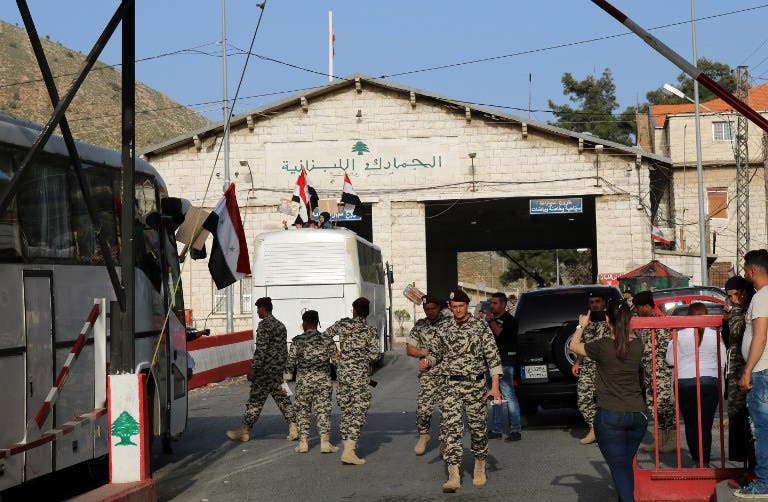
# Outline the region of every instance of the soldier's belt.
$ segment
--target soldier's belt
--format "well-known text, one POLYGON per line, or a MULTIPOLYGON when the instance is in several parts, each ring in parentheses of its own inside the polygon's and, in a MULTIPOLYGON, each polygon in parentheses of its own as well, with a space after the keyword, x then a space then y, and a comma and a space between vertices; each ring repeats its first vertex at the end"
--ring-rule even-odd
POLYGON ((475 376, 453 375, 448 376, 448 379, 452 381, 478 381, 484 378, 484 374, 480 374, 475 376))

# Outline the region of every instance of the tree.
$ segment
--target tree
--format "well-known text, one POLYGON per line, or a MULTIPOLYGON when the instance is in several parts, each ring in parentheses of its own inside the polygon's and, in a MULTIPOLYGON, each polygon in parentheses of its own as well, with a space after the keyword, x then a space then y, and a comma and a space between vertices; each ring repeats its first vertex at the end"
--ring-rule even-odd
POLYGON ((583 253, 573 249, 559 249, 556 256, 555 250, 526 250, 498 251, 499 255, 506 257, 510 262, 508 268, 501 276, 501 280, 506 283, 513 282, 527 276, 533 279, 539 287, 555 285, 557 276, 556 264, 559 258, 561 284, 588 284, 593 282, 591 253, 583 253))
POLYGON ((576 80, 571 73, 565 73, 561 79, 563 86, 563 94, 569 97, 570 101, 579 105, 576 109, 568 105, 558 105, 549 99, 548 104, 557 120, 554 124, 573 131, 590 133, 600 138, 632 146, 636 134, 635 109, 631 107, 624 111, 620 117, 616 117, 612 114, 620 107, 615 95, 616 89, 610 69, 606 68, 598 79, 591 75, 582 80, 576 80))
POLYGON ((369 152, 369 150, 367 146, 364 142, 360 141, 357 141, 353 146, 351 152, 355 152, 359 155, 363 155, 363 152, 369 152))
POLYGON ((398 309, 393 312, 393 314, 398 323, 400 331, 401 337, 404 331, 403 324, 406 321, 410 320, 411 318, 410 314, 404 309, 398 309))
MULTIPOLYGON (((698 68, 702 70, 708 76, 731 93, 735 92, 737 82, 732 70, 727 64, 714 61, 704 58, 698 58, 698 68)), ((646 93, 646 99, 653 104, 677 104, 688 103, 688 100, 675 96, 671 96, 665 93, 660 89, 656 89, 646 93)), ((678 87, 687 97, 694 98, 694 82, 692 78, 685 73, 680 73, 677 78, 678 87)), ((700 102, 708 101, 717 97, 710 90, 700 85, 699 90, 700 102)))
POLYGON ((112 424, 112 435, 120 438, 120 442, 116 443, 115 446, 122 446, 132 445, 137 446, 129 439, 134 435, 139 434, 140 430, 139 425, 136 421, 127 411, 123 411, 112 424))

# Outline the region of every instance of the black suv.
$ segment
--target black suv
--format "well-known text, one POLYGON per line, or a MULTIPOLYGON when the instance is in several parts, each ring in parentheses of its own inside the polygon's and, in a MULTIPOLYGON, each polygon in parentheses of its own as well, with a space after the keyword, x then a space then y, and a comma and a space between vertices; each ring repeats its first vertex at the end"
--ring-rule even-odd
POLYGON ((539 405, 549 408, 576 407, 576 379, 572 374, 571 369, 576 357, 567 347, 577 324, 578 316, 587 312, 589 292, 602 292, 607 299, 621 299, 621 292, 613 286, 588 285, 545 288, 525 292, 520 296, 515 313, 518 346, 517 393, 523 416, 535 415, 539 405))

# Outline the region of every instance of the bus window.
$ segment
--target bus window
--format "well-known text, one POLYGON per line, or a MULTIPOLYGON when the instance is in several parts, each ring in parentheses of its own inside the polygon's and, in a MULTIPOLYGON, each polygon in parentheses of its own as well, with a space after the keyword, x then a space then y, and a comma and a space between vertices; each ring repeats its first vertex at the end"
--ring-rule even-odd
MULTIPOLYGON (((115 203, 115 194, 118 187, 118 171, 110 169, 98 169, 91 166, 85 166, 86 177, 102 232, 110 248, 114 260, 119 260, 119 250, 117 238, 117 214, 118 210, 115 203)), ((71 191, 71 196, 73 228, 73 237, 75 242, 77 261, 83 264, 100 264, 104 262, 85 202, 73 171, 71 184, 76 188, 71 191)))
POLYGON ((32 259, 70 259, 74 257, 75 248, 70 227, 70 217, 67 196, 69 189, 67 177, 67 165, 60 159, 55 159, 41 155, 41 162, 33 164, 20 183, 17 197, 18 219, 25 258, 32 259))
MULTIPOLYGON (((0 216, 0 262, 18 262, 21 258, 21 248, 19 238, 15 208, 15 204, 11 204, 6 212, 0 216)), ((4 191, 7 185, 12 177, 18 162, 11 150, 0 150, 0 194, 4 191)))

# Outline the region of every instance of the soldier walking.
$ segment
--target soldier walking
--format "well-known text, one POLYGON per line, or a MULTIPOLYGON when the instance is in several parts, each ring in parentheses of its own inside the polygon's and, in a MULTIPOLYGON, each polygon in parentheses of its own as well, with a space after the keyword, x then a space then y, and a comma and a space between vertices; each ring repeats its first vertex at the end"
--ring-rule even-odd
POLYGON ((337 364, 337 402, 341 411, 340 430, 344 447, 341 458, 342 464, 361 465, 366 461, 357 456, 355 450, 371 402, 370 379, 370 366, 379 358, 379 348, 376 329, 365 324, 365 318, 369 315, 370 303, 368 299, 361 297, 353 302, 352 318, 340 319, 326 330, 325 335, 333 339, 339 337, 340 351, 336 354, 337 364))
MULTIPOLYGON (((673 368, 666 364, 666 358, 667 348, 672 337, 671 329, 660 328, 655 330, 656 365, 654 370, 653 363, 653 349, 651 337, 651 330, 643 330, 639 332, 644 346, 642 364, 646 393, 649 409, 653 412, 653 398, 652 375, 656 374, 656 394, 658 399, 657 412, 659 435, 659 449, 661 453, 676 451, 675 414, 675 408, 673 390, 673 368)), ((651 291, 641 291, 632 299, 636 315, 640 317, 651 317, 656 316, 654 309, 655 304, 651 291)), ((654 452, 655 448, 655 442, 649 445, 641 445, 640 450, 648 452, 654 452)))
MULTIPOLYGON (((578 356, 572 368, 572 374, 578 378, 577 387, 577 406, 584 420, 590 428, 586 436, 579 441, 583 445, 594 443, 596 439, 594 428, 594 421, 596 413, 596 394, 595 387, 596 367, 593 360, 585 356, 578 356)), ((590 292, 589 299, 589 311, 593 313, 603 313, 602 321, 591 321, 584 330, 583 335, 584 343, 588 343, 611 335, 611 331, 605 320, 604 313, 606 306, 606 301, 602 292, 590 292)))
POLYGON ((470 315, 468 311, 469 297, 463 290, 457 289, 450 294, 450 305, 453 316, 444 323, 442 336, 438 338, 440 347, 437 354, 429 355, 419 365, 425 368, 439 364, 440 373, 444 376, 445 387, 441 397, 442 428, 445 444, 444 460, 447 465, 448 479, 442 486, 444 493, 454 493, 461 487, 460 465, 463 452, 462 439, 464 430, 461 413, 465 413, 471 437, 471 448, 475 458, 473 480, 473 485, 479 489, 486 485, 486 460, 488 453, 488 439, 486 433, 488 416, 487 401, 488 396, 501 402, 499 383, 502 367, 498 350, 491 331, 484 322, 470 315), (484 371, 487 367, 490 371, 492 382, 490 390, 486 392, 484 371))
POLYGON ((311 413, 314 407, 321 440, 321 453, 334 453, 339 449, 330 443, 330 419, 332 404, 331 364, 335 359, 336 348, 331 337, 318 332, 319 318, 318 311, 308 310, 302 314, 303 333, 293 338, 284 377, 289 381, 293 376, 293 369, 296 368, 295 408, 299 437, 299 443, 295 449, 298 453, 308 453, 308 439, 310 427, 311 413))
MULTIPOLYGON (((429 354, 434 354, 438 352, 437 337, 441 336, 441 326, 445 320, 441 313, 442 302, 432 295, 425 295, 422 299, 422 305, 426 318, 419 319, 415 324, 406 340, 406 353, 410 356, 425 360, 429 354)), ((419 387, 417 401, 417 413, 416 420, 419 438, 414 450, 417 455, 424 455, 430 436, 430 426, 434 408, 439 404, 440 392, 444 384, 444 379, 439 373, 438 368, 428 368, 419 372, 419 387)))
POLYGON ((283 391, 281 387, 287 358, 287 332, 284 324, 272 316, 273 307, 270 297, 261 297, 256 302, 257 314, 261 320, 258 324, 252 365, 253 377, 249 398, 241 427, 237 430, 227 431, 226 435, 231 440, 244 442, 249 440, 251 427, 258 419, 268 395, 272 396, 289 425, 289 433, 286 439, 290 441, 298 439, 298 432, 290 399, 283 391))

